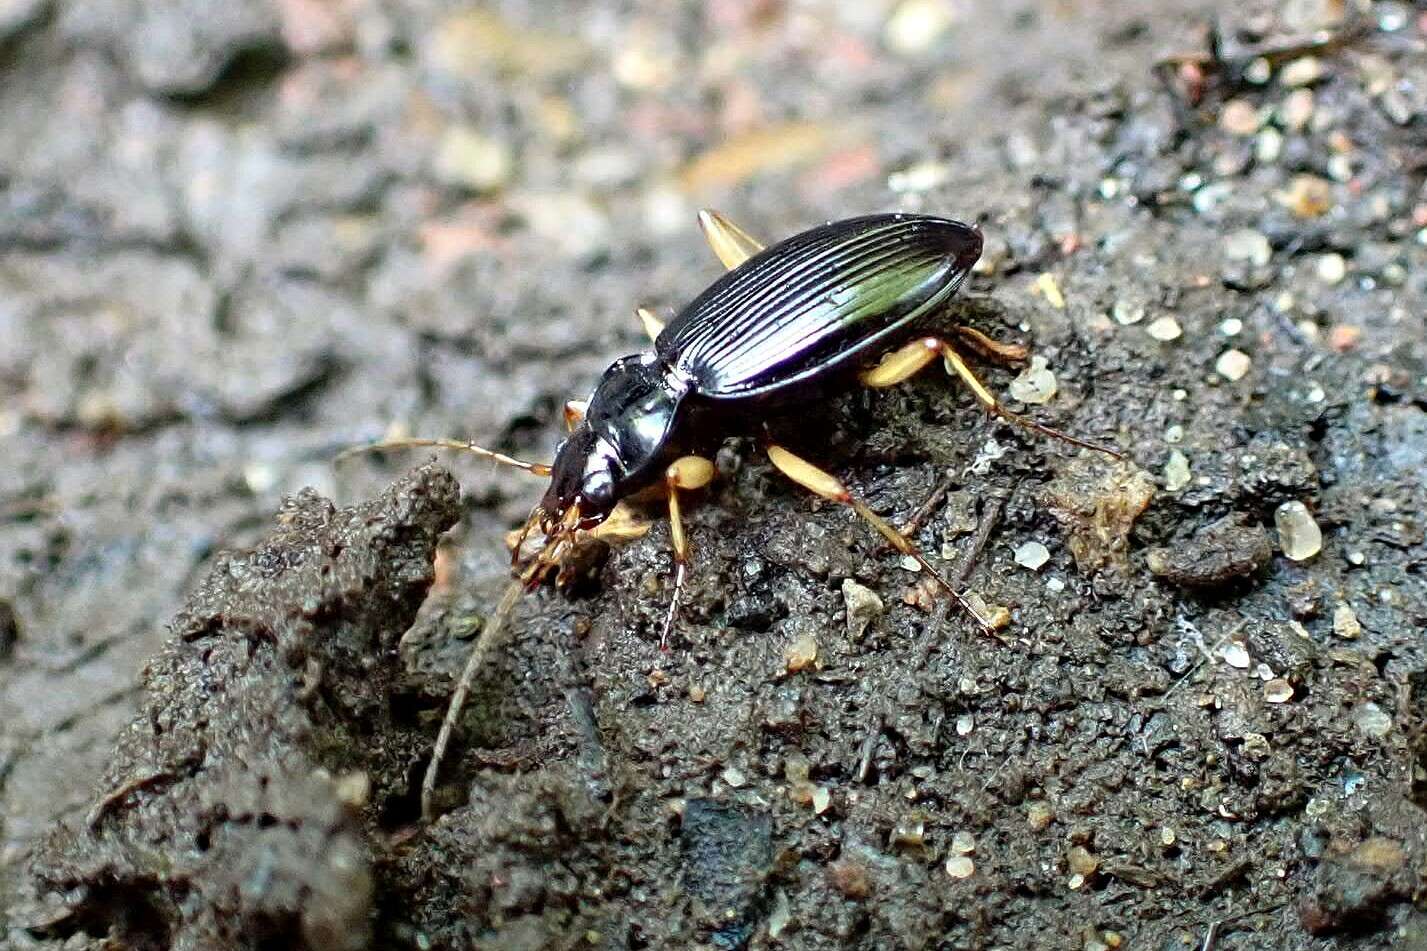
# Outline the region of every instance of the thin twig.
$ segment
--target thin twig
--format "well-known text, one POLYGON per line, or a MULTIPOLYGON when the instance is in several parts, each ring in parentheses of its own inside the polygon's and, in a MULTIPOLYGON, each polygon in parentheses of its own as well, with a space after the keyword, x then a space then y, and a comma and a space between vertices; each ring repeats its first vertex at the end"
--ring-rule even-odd
POLYGON ((989 540, 1001 513, 1003 501, 1000 497, 992 496, 984 506, 976 533, 968 550, 964 553, 956 571, 950 579, 954 586, 961 588, 967 584, 979 558, 989 540))
POLYGON ((954 469, 949 469, 938 482, 928 496, 905 524, 899 528, 901 532, 909 538, 914 538, 926 520, 941 502, 957 479, 957 475, 954 469))
POLYGON ((472 648, 451 699, 432 752, 432 757, 424 776, 421 791, 421 811, 423 821, 429 823, 434 818, 432 803, 440 766, 476 675, 488 656, 503 645, 506 638, 507 620, 525 587, 518 578, 509 584, 495 610, 483 627, 472 648))
POLYGON ((870 772, 871 762, 877 741, 881 734, 884 726, 884 718, 882 712, 877 712, 873 717, 866 735, 861 745, 856 773, 856 780, 860 783, 865 783, 870 772))

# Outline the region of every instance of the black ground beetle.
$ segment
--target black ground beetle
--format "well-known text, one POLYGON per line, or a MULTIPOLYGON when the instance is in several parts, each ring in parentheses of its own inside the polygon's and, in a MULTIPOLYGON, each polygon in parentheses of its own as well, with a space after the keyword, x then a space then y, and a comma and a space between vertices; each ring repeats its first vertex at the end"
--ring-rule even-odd
MULTIPOLYGON (((622 499, 661 484, 667 493, 675 566, 674 589, 660 638, 665 645, 676 619, 688 571, 689 544, 680 517, 679 493, 704 487, 715 472, 706 455, 730 435, 756 430, 771 413, 806 404, 815 392, 852 376, 869 387, 887 387, 905 380, 940 358, 988 410, 1021 426, 1118 457, 1117 452, 1043 426, 1005 409, 967 366, 958 347, 1007 363, 1025 359, 1023 347, 1001 344, 965 326, 934 335, 928 325, 962 284, 982 252, 981 231, 951 219, 911 214, 882 214, 831 222, 765 248, 722 215, 707 210, 698 217, 706 238, 728 271, 664 326, 647 309, 637 311, 654 342, 651 350, 618 359, 605 371, 589 401, 566 403, 568 433, 551 464, 528 463, 463 441, 418 439, 382 442, 364 450, 432 446, 464 450, 550 478, 549 487, 512 546, 518 560, 526 535, 538 528, 545 538, 484 630, 451 703, 423 790, 426 813, 436 767, 477 666, 521 591, 557 568, 579 538, 599 537, 622 499)), ((827 499, 847 505, 903 553, 910 556, 984 628, 986 622, 924 557, 915 543, 857 499, 839 479, 771 441, 764 430, 764 446, 773 465, 798 484, 827 499)))

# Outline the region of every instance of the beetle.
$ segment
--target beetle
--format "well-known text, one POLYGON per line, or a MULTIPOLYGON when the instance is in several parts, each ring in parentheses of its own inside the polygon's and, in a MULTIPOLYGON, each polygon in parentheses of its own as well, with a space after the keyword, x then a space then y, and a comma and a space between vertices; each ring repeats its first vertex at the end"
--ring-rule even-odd
MULTIPOLYGON (((646 309, 637 311, 653 341, 650 349, 618 359, 604 372, 588 401, 566 403, 567 434, 550 464, 528 462, 459 440, 413 439, 378 443, 361 450, 432 446, 465 450, 549 479, 547 489, 515 539, 513 561, 518 561, 526 537, 538 529, 544 541, 519 574, 520 587, 532 587, 559 565, 579 538, 599 536, 622 500, 661 484, 667 496, 675 582, 659 640, 665 646, 679 613, 688 574, 690 544, 681 519, 680 494, 706 486, 715 467, 706 454, 732 434, 762 429, 764 448, 773 466, 805 489, 851 508, 903 554, 911 557, 985 629, 988 623, 928 561, 914 542, 859 500, 841 480, 773 441, 762 423, 770 414, 811 406, 817 395, 852 379, 876 389, 903 382, 938 359, 967 385, 986 409, 1018 425, 1119 458, 1117 451, 1052 429, 1007 410, 966 365, 962 347, 1005 362, 1025 359, 1025 348, 1002 344, 964 326, 940 332, 928 325, 963 284, 982 252, 980 229, 949 218, 897 212, 828 222, 766 248, 717 212, 702 211, 698 220, 708 242, 728 270, 665 325, 646 309)), ((429 784, 482 649, 478 643, 452 701, 427 778, 429 784)), ((504 619, 520 590, 514 584, 495 616, 504 619)))

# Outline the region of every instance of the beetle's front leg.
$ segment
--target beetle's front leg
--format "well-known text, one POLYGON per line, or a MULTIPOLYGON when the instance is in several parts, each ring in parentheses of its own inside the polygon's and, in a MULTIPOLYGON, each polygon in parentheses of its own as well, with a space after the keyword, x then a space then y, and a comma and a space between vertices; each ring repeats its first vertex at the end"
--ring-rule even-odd
POLYGON ((957 375, 989 412, 1023 428, 1119 459, 1123 454, 1108 447, 1057 430, 1009 410, 986 387, 951 344, 941 338, 928 336, 921 338, 887 354, 877 365, 861 373, 858 378, 865 386, 879 388, 891 386, 909 379, 940 356, 948 372, 957 375))
POLYGON ((711 461, 701 456, 685 456, 676 460, 666 469, 665 476, 675 568, 674 591, 660 636, 660 647, 665 650, 683 597, 687 577, 690 548, 681 518, 679 493, 704 487, 712 480, 715 469, 711 461))

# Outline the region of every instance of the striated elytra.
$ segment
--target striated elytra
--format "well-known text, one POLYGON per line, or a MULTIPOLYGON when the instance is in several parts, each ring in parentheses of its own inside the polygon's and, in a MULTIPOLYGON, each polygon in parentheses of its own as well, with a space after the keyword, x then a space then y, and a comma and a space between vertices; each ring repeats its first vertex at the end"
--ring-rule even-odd
POLYGON ((737 427, 737 411, 756 401, 760 417, 769 402, 787 402, 833 374, 868 363, 915 335, 921 317, 935 310, 955 293, 982 252, 981 232, 961 222, 932 216, 887 214, 841 220, 803 232, 765 249, 721 277, 678 314, 657 337, 653 351, 622 358, 608 368, 590 399, 584 420, 557 450, 550 486, 539 508, 556 525, 574 508, 581 528, 599 523, 619 500, 658 479, 668 461, 684 453, 707 448, 737 427), (718 409, 717 422, 690 433, 681 425, 702 403, 718 409))

